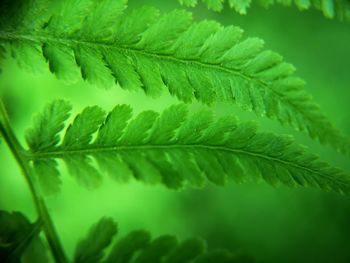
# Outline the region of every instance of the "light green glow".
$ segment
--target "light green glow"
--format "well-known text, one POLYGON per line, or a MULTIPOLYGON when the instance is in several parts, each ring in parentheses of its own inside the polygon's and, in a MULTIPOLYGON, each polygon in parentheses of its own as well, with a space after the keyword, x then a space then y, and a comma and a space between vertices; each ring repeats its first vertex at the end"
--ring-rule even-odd
MULTIPOLYGON (((48 198, 47 203, 68 255, 72 256, 77 240, 84 236, 89 227, 104 215, 113 217, 118 223, 122 235, 133 229, 148 229, 154 236, 170 233, 182 238, 197 236, 207 239, 209 246, 242 250, 265 262, 345 262, 349 261, 350 229, 348 225, 350 217, 350 198, 310 189, 273 188, 265 184, 230 184, 224 188, 209 186, 205 190, 187 189, 178 192, 169 190, 161 186, 148 186, 136 181, 126 184, 117 185, 106 177, 102 187, 92 192, 79 187, 73 179, 64 171, 62 192, 57 196, 48 198)), ((301 13, 294 8, 274 6, 267 11, 253 4, 246 16, 240 16, 227 9, 219 14, 208 11, 204 8, 193 9, 195 19, 209 18, 217 20, 226 25, 235 24, 245 29, 247 35, 261 37, 266 41, 267 47, 282 53, 286 60, 296 65, 298 74, 307 80, 307 88, 328 116, 346 133, 350 134, 349 108, 350 84, 350 26, 335 20, 326 20, 320 13, 312 11, 301 13)), ((12 58, 3 62, 3 71, 0 75, 0 93, 5 97, 15 132, 24 145, 24 132, 31 122, 32 114, 40 111, 47 102, 57 98, 70 99, 76 113, 88 105, 100 105, 107 110, 118 104, 130 104, 137 113, 148 108, 159 111, 178 101, 166 93, 158 100, 145 96, 142 92, 130 93, 121 89, 99 90, 82 81, 75 84, 67 84, 58 80, 47 70, 35 76, 20 69, 12 58)), ((36 215, 29 192, 17 166, 5 143, 0 143, 0 209, 22 211, 33 221, 36 215)), ((321 146, 307 137, 264 118, 259 118, 264 130, 282 133, 293 133, 298 140, 329 162, 350 172, 349 158, 336 153, 328 147, 321 146)), ((129 6, 138 6, 143 2, 167 11, 177 7, 176 1, 147 0, 132 0, 129 6)), ((219 114, 233 112, 243 120, 258 118, 252 114, 219 103, 215 108, 219 114)), ((196 103, 192 106, 194 110, 203 106, 196 103)))

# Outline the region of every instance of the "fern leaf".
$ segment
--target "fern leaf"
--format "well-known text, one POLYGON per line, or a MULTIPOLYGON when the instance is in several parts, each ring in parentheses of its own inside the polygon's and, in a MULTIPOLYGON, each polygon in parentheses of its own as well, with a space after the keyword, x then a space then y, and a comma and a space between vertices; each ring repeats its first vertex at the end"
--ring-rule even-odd
MULTIPOLYGON (((77 247, 76 254, 82 253, 81 256, 85 260, 79 260, 75 259, 75 263, 79 262, 84 263, 92 262, 96 263, 100 262, 111 263, 167 263, 205 263, 213 262, 217 263, 240 262, 238 256, 226 250, 216 250, 207 252, 205 242, 200 239, 191 238, 178 243, 177 238, 169 235, 164 235, 152 240, 150 235, 147 231, 141 230, 132 231, 124 237, 115 242, 105 260, 102 261, 103 255, 99 244, 100 237, 108 238, 108 245, 116 232, 110 229, 116 229, 116 225, 112 220, 103 218, 96 225, 91 228, 87 238, 80 242, 77 247), (90 245, 83 250, 81 248, 82 242, 90 245), (90 260, 89 256, 97 253, 98 257, 93 257, 94 261, 90 260), (98 236, 97 240, 94 238, 98 236)), ((254 262, 251 258, 248 262, 254 262)))
POLYGON ((103 257, 103 250, 109 246, 112 241, 113 236, 117 233, 117 228, 115 224, 112 219, 106 218, 102 218, 98 223, 91 228, 86 239, 81 240, 78 244, 76 248, 74 259, 74 263, 93 263, 100 262, 103 257))
POLYGON ((49 261, 43 244, 41 240, 38 236, 41 230, 40 222, 32 224, 21 212, 14 212, 10 213, 2 210, 0 210, 0 258, 2 262, 20 263, 21 262, 31 262, 44 263, 49 261))
POLYGON ((131 261, 131 260, 138 251, 143 249, 149 244, 151 237, 149 233, 143 230, 137 230, 131 232, 126 236, 119 240, 113 247, 111 251, 106 260, 106 263, 126 263, 131 261))
POLYGON ((167 257, 164 263, 187 263, 194 262, 192 261, 198 257, 198 255, 199 255, 205 252, 206 245, 205 244, 202 240, 196 239, 188 239, 179 244, 167 257))
POLYGON ((216 11, 220 12, 223 8, 223 4, 224 0, 203 0, 203 2, 207 5, 209 9, 216 11))
POLYGON ((64 121, 69 117, 71 109, 71 105, 62 100, 58 100, 54 103, 50 104, 44 109, 42 114, 39 115, 34 119, 33 128, 26 131, 26 140, 29 145, 30 149, 43 150, 48 150, 54 148, 59 142, 59 137, 58 133, 61 132, 64 127, 64 121))
POLYGON ((197 5, 197 0, 179 0, 180 4, 183 5, 190 7, 193 7, 197 5))
MULTIPOLYGON (((42 14, 42 8, 33 8, 24 4, 25 9, 17 7, 21 16, 7 17, 0 22, 0 44, 9 45, 21 65, 36 71, 45 56, 50 69, 58 78, 73 81, 81 76, 90 83, 107 88, 117 83, 124 89, 133 91, 143 89, 147 95, 156 97, 166 90, 184 102, 189 102, 196 99, 206 104, 211 104, 217 101, 235 103, 244 109, 279 120, 281 123, 290 125, 299 130, 306 130, 310 136, 345 152, 349 152, 349 139, 335 129, 304 89, 304 81, 294 76, 294 67, 283 61, 282 57, 274 52, 263 49, 263 41, 256 38, 244 38, 242 29, 233 26, 225 27, 213 21, 192 22, 191 13, 181 10, 176 10, 164 15, 160 15, 158 9, 145 7, 125 12, 126 0, 79 1, 65 0, 54 13, 48 12, 37 18, 32 14, 42 14), (27 16, 34 21, 29 22, 27 16)), ((216 8, 221 9, 222 0, 215 0, 206 2, 216 8)), ((236 5, 243 10, 246 4, 243 2, 236 5)), ((193 5, 195 1, 182 1, 193 5)))
POLYGON ((239 182, 249 180, 264 180, 272 185, 283 184, 290 186, 310 186, 345 193, 350 192, 350 178, 339 170, 319 160, 317 156, 307 153, 303 147, 296 145, 290 137, 258 132, 254 122, 240 122, 232 116, 216 118, 208 111, 200 111, 190 116, 184 104, 174 105, 164 110, 161 114, 151 111, 145 111, 132 118, 131 107, 124 105, 118 105, 104 118, 103 111, 96 106, 85 108, 68 127, 62 137, 61 142, 57 144, 57 127, 63 128, 64 119, 52 115, 46 124, 53 130, 46 132, 53 138, 49 148, 36 143, 39 133, 46 129, 40 123, 48 120, 47 116, 52 113, 46 109, 68 108, 69 102, 56 101, 46 107, 43 114, 38 115, 27 139, 30 150, 27 157, 31 159, 40 182, 50 184, 45 188, 58 191, 59 185, 55 184, 58 179, 59 171, 56 160, 61 159, 66 163, 69 173, 76 178, 81 185, 93 189, 102 183, 102 171, 118 181, 126 181, 133 177, 141 181, 152 184, 161 183, 170 188, 180 188, 186 183, 200 188, 208 181, 218 185, 224 185, 229 178, 239 182), (57 119, 62 122, 52 125, 57 119), (46 175, 43 171, 50 171, 46 175))
MULTIPOLYGON (((323 13, 326 18, 332 19, 336 17, 340 20, 348 22, 350 21, 350 5, 348 1, 344 0, 319 0, 315 1, 305 0, 276 0, 278 1, 270 0, 265 0, 261 1, 257 1, 264 7, 268 7, 276 3, 281 4, 287 6, 294 4, 301 11, 310 9, 311 8, 318 10, 323 13)), ((228 0, 227 2, 232 9, 242 15, 246 15, 247 11, 251 4, 251 0, 228 0)), ((224 0, 201 0, 206 5, 208 9, 219 12, 222 10, 224 0)), ((196 1, 177 0, 180 4, 189 7, 194 7, 199 3, 196 1)))
POLYGON ((249 8, 251 4, 251 0, 229 0, 228 2, 231 8, 233 9, 240 14, 245 15, 247 13, 247 9, 249 8))

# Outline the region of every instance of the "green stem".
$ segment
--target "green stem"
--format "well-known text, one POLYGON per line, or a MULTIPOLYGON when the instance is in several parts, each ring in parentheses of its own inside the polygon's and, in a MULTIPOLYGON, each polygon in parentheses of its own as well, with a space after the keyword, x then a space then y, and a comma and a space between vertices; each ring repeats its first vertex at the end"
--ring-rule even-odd
POLYGON ((50 247, 52 254, 54 258, 56 263, 67 263, 68 261, 53 224, 53 222, 49 214, 43 197, 41 196, 40 191, 34 176, 32 176, 32 169, 26 156, 25 151, 18 141, 12 130, 7 113, 5 107, 3 103, 0 98, 0 132, 10 149, 16 160, 21 168, 23 174, 30 189, 35 206, 38 214, 42 221, 43 228, 45 235, 50 247))

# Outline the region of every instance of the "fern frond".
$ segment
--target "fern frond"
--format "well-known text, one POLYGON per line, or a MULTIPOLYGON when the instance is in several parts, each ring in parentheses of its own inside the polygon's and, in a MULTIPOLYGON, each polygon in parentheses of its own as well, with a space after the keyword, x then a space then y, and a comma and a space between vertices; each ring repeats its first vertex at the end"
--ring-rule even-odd
POLYGON ((1 262, 19 263, 22 262, 32 262, 43 263, 48 262, 48 258, 44 248, 44 246, 39 236, 41 229, 40 222, 31 224, 28 219, 20 212, 14 212, 10 213, 2 210, 0 210, 0 256, 1 262), (34 248, 37 253, 30 253, 34 248))
MULTIPOLYGON (((204 241, 200 239, 192 238, 179 242, 176 237, 168 235, 161 236, 152 240, 150 233, 144 230, 136 230, 131 232, 124 237, 115 242, 108 254, 104 252, 115 235, 116 224, 109 218, 102 218, 96 225, 92 226, 86 238, 80 241, 75 253, 75 263, 96 263, 100 262, 109 263, 209 263, 213 262, 218 263, 240 262, 240 255, 232 253, 226 250, 216 250, 207 252, 206 245, 204 241), (81 249, 83 244, 85 244, 84 249, 81 249), (105 260, 101 259, 105 256, 105 260)), ((248 262, 255 262, 250 257, 248 262)))
POLYGON ((27 13, 20 8, 23 19, 13 19, 9 16, 0 23, 0 42, 10 45, 20 64, 32 70, 43 68, 44 56, 50 69, 58 78, 73 81, 81 76, 89 82, 107 88, 117 82, 124 89, 133 91, 143 89, 148 96, 159 96, 166 88, 173 95, 186 103, 196 99, 206 104, 211 104, 217 101, 235 103, 243 108, 278 120, 284 124, 288 124, 299 130, 306 130, 310 136, 345 152, 349 151, 349 139, 342 135, 328 120, 304 89, 304 81, 294 76, 294 66, 284 62, 281 56, 274 52, 263 49, 263 41, 256 38, 242 38, 242 29, 233 26, 225 27, 213 21, 192 22, 191 12, 176 10, 164 15, 159 15, 159 11, 153 8, 145 7, 126 12, 122 12, 126 7, 126 0, 79 1, 65 0, 54 14, 43 16, 41 7, 34 10, 27 6, 27 13))
MULTIPOLYGON (((322 12, 325 17, 330 19, 337 18, 342 21, 350 22, 350 3, 346 0, 281 0, 262 0, 257 2, 264 7, 267 8, 274 4, 280 4, 286 6, 290 6, 293 4, 301 11, 307 10, 313 8, 322 12)), ((235 11, 244 16, 247 12, 247 9, 250 7, 252 0, 227 0, 229 6, 235 11)), ((206 5, 208 9, 219 12, 223 9, 224 4, 225 0, 201 0, 206 5)), ((194 7, 198 4, 198 0, 178 0, 179 4, 189 7, 194 7)))
POLYGON ((88 238, 79 242, 77 246, 75 251, 74 262, 77 263, 95 263, 100 262, 103 257, 103 250, 111 244, 113 236, 117 233, 117 227, 113 220, 109 218, 102 218, 98 223, 91 228, 88 234, 88 238))
POLYGON ((47 191, 55 192, 59 191, 59 171, 57 167, 57 159, 61 159, 66 163, 69 173, 77 179, 80 184, 88 188, 96 188, 102 181, 101 172, 105 172, 118 181, 126 181, 133 177, 148 184, 161 183, 170 188, 178 189, 186 183, 198 187, 203 186, 207 180, 218 185, 224 185, 229 178, 238 182, 262 179, 273 185, 282 184, 289 186, 311 186, 347 194, 350 189, 350 178, 339 170, 319 160, 317 156, 307 153, 304 148, 296 145, 290 137, 276 135, 269 133, 258 133, 256 125, 252 122, 240 122, 232 116, 216 118, 208 111, 200 111, 190 116, 184 104, 173 105, 159 114, 153 111, 145 111, 132 118, 132 108, 125 105, 117 105, 106 117, 101 109, 97 106, 85 108, 68 127, 62 136, 61 142, 57 139, 58 127, 63 130, 64 119, 68 118, 69 103, 61 101, 56 101, 46 107, 43 113, 35 119, 34 127, 28 133, 27 140, 30 150, 28 157, 32 162, 39 179, 47 191), (64 112, 53 117, 52 109, 64 112))

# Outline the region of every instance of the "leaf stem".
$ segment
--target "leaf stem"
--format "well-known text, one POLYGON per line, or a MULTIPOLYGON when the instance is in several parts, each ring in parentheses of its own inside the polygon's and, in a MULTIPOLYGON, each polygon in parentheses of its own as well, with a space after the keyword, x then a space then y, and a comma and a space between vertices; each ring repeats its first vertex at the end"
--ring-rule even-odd
POLYGON ((17 139, 11 127, 7 113, 4 104, 0 98, 0 132, 2 135, 20 167, 28 185, 38 214, 42 222, 43 229, 51 251, 56 263, 67 263, 68 261, 67 257, 60 242, 47 208, 43 197, 41 196, 40 191, 34 176, 32 176, 32 170, 29 161, 24 153, 25 151, 17 139))

